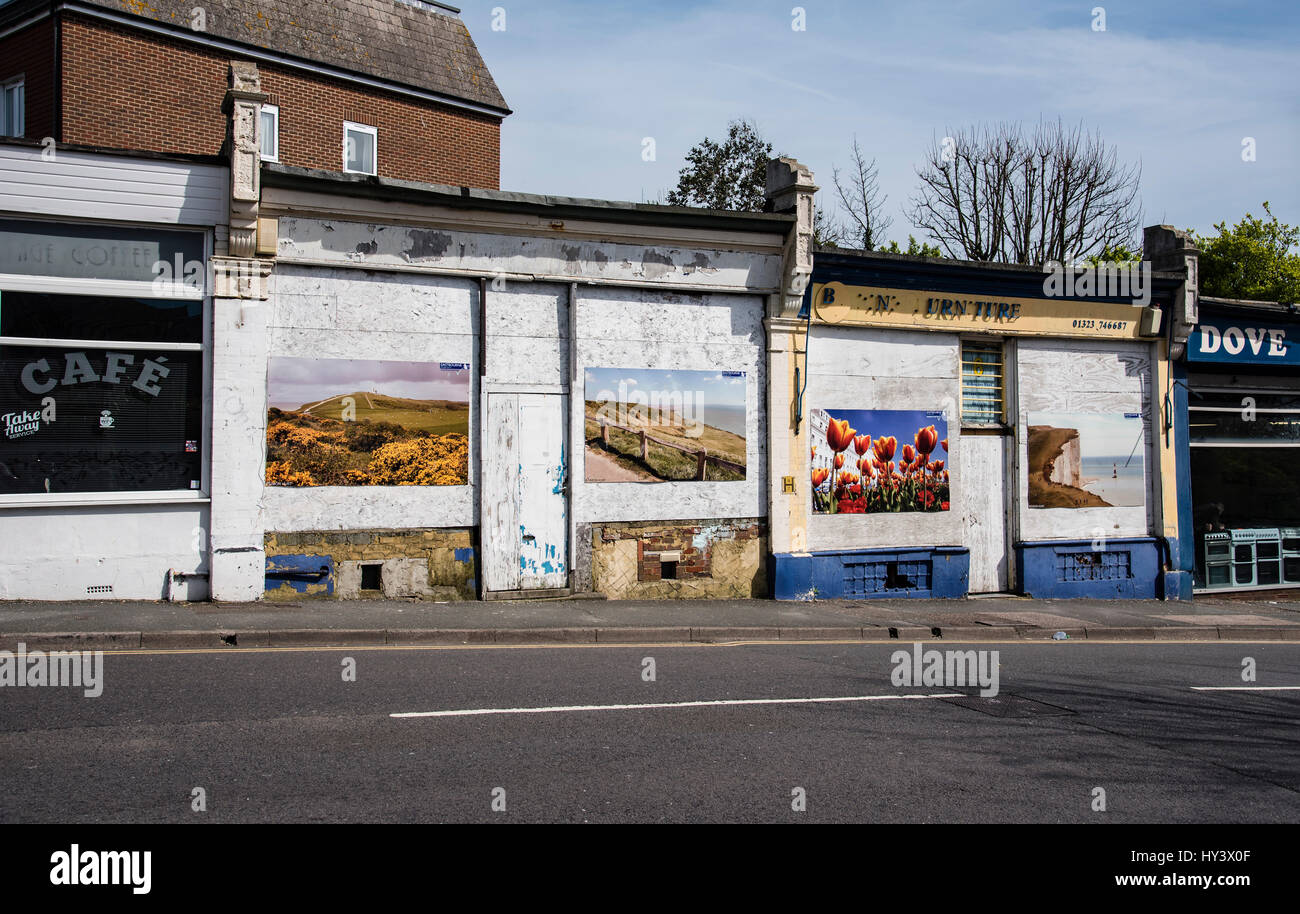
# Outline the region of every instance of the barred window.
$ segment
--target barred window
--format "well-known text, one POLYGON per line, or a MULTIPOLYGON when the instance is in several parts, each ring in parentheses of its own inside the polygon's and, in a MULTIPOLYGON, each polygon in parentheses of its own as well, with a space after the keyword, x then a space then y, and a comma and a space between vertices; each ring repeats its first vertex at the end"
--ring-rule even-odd
POLYGON ((1000 343, 991 343, 964 341, 962 345, 962 399, 961 416, 963 424, 982 425, 995 424, 1003 421, 1004 388, 1004 369, 1003 348, 1000 343))

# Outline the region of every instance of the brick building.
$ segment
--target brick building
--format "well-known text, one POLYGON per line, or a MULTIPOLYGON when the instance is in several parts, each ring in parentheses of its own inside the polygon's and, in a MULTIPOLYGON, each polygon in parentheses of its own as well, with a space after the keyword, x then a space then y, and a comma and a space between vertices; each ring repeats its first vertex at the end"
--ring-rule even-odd
POLYGON ((0 87, 3 91, 0 134, 79 146, 201 156, 220 156, 227 139, 228 118, 223 109, 232 62, 256 65, 263 95, 258 130, 263 159, 291 166, 493 190, 499 187, 501 121, 510 111, 455 8, 421 0, 353 0, 347 3, 318 3, 311 0, 214 0, 199 6, 188 0, 13 0, 0 6, 0 87))

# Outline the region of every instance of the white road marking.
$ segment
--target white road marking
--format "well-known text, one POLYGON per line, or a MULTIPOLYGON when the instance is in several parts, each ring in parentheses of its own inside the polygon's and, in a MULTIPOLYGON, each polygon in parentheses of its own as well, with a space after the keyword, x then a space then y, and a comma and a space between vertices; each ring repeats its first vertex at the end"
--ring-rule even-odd
POLYGON ((706 707, 855 702, 932 699, 966 697, 961 693, 935 693, 931 694, 895 694, 864 696, 824 697, 772 699, 746 699, 693 701, 662 703, 625 704, 507 708, 466 709, 418 712, 391 713, 389 717, 400 718, 473 716, 487 715, 561 713, 593 711, 610 711, 706 707))
POLYGON ((1280 686, 1268 687, 1235 686, 1231 687, 1191 687, 1192 690, 1201 691, 1300 691, 1300 686, 1280 686))

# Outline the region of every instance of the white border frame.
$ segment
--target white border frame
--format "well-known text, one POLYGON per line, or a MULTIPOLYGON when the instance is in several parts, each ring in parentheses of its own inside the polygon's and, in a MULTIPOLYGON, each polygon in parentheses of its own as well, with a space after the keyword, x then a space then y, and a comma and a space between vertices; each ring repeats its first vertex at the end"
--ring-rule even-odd
POLYGON ((23 91, 23 101, 20 111, 21 129, 16 132, 12 132, 12 125, 5 125, 5 132, 0 133, 2 137, 21 138, 25 137, 26 113, 25 72, 0 84, 0 110, 3 110, 5 102, 4 97, 11 88, 22 87, 23 91))
POLYGON ((344 173, 377 176, 378 168, 378 150, 377 127, 344 120, 343 125, 342 152, 342 169, 344 173), (356 132, 368 135, 372 138, 374 145, 373 149, 375 171, 362 171, 348 168, 348 150, 349 132, 356 132))
POLYGON ((280 159, 279 155, 280 147, 280 109, 278 105, 262 104, 259 111, 258 130, 259 153, 261 161, 278 163, 280 159), (275 122, 273 153, 269 155, 262 151, 265 138, 263 134, 262 116, 268 113, 272 114, 275 122))

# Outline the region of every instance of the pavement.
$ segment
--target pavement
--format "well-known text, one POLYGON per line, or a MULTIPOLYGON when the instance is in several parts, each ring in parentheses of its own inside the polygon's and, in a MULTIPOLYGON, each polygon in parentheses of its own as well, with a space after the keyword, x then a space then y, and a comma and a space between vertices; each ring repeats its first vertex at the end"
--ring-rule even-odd
POLYGON ((576 600, 435 603, 411 600, 317 600, 247 604, 143 602, 0 602, 0 649, 76 647, 100 649, 168 649, 345 645, 642 643, 939 640, 1103 640, 1300 641, 1300 590, 1202 596, 1191 602, 1030 599, 1007 595, 949 600, 841 600, 806 602, 759 600, 622 601, 576 600))

